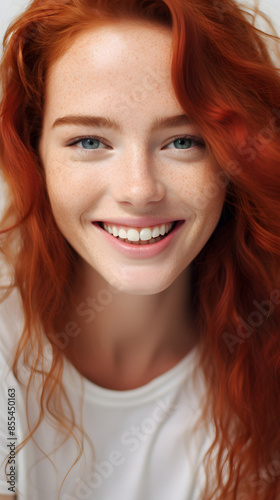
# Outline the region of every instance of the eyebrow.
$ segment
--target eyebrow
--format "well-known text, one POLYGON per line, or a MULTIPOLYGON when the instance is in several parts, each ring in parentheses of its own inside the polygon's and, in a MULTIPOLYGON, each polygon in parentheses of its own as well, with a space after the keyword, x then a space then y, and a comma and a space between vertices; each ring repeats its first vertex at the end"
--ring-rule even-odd
MULTIPOLYGON (((112 129, 116 131, 121 132, 121 126, 115 121, 108 118, 99 116, 77 115, 70 115, 62 117, 56 119, 52 126, 52 129, 59 126, 68 125, 76 125, 96 127, 103 127, 112 129)), ((151 128, 152 132, 156 130, 161 129, 181 126, 190 124, 190 121, 187 115, 183 114, 168 117, 156 118, 153 122, 151 128)))

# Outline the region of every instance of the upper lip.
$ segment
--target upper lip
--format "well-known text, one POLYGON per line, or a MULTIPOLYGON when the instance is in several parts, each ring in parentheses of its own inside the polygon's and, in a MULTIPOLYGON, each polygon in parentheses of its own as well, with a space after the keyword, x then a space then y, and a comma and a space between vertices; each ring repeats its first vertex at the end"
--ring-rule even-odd
POLYGON ((167 224, 181 219, 170 218, 156 217, 149 216, 151 217, 128 218, 120 218, 110 219, 95 221, 93 222, 101 222, 107 224, 118 225, 130 227, 146 227, 155 226, 161 224, 167 224))

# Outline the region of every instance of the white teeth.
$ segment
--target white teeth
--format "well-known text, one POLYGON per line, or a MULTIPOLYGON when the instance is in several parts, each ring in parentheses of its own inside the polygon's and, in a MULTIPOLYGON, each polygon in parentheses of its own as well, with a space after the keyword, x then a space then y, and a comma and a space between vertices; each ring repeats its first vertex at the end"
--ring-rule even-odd
POLYGON ((144 228, 139 231, 133 228, 127 229, 122 228, 118 229, 117 227, 104 224, 101 225, 105 230, 114 236, 125 240, 126 239, 133 242, 142 241, 148 241, 159 236, 163 236, 171 230, 174 226, 176 222, 173 222, 169 224, 162 224, 161 226, 157 226, 152 228, 144 228))
POLYGON ((143 229, 142 229, 140 233, 140 239, 143 241, 147 241, 151 239, 152 237, 152 233, 151 229, 145 229, 147 228, 143 229))
POLYGON ((160 235, 160 231, 158 227, 155 227, 152 232, 152 237, 156 238, 157 237, 160 235))
MULTIPOLYGON (((133 229, 129 229, 127 232, 127 236, 125 238, 127 237, 129 240, 130 241, 139 241, 140 237, 139 232, 137 230, 133 229)), ((124 232, 125 234, 125 231, 124 232)))

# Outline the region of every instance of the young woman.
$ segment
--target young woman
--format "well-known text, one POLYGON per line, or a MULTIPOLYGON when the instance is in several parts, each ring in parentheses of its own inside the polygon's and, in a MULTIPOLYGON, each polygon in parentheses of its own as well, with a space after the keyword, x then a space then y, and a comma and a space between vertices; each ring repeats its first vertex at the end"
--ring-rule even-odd
POLYGON ((1 239, 3 279, 0 316, 1 413, 0 418, 0 499, 50 500, 109 499, 140 500, 247 500, 280 498, 280 278, 280 138, 280 78, 265 41, 278 39, 255 28, 252 17, 231 0, 216 2, 205 0, 35 0, 10 27, 5 38, 1 74, 2 85, 0 151, 2 177, 6 188, 6 205, 1 224, 1 239))

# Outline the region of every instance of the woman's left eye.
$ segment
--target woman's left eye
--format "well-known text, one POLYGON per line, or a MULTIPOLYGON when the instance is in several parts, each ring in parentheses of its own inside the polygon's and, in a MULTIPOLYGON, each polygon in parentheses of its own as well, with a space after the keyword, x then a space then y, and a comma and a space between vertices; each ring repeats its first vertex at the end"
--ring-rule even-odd
POLYGON ((189 136, 180 136, 175 138, 174 137, 173 141, 166 146, 164 147, 167 148, 172 144, 176 144, 177 142, 178 149, 186 150, 190 149, 195 146, 204 147, 205 147, 205 144, 202 138, 198 138, 189 136))

